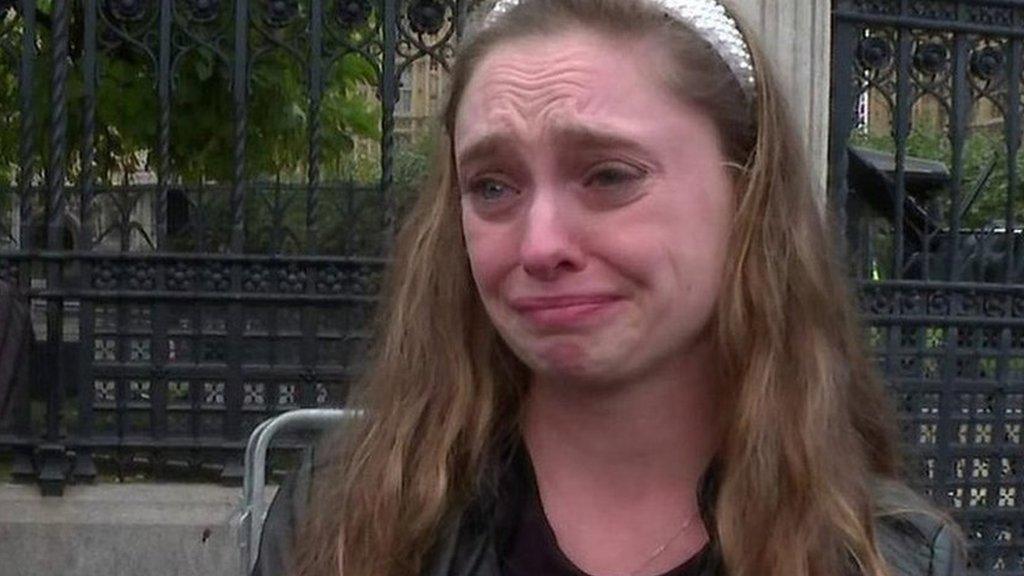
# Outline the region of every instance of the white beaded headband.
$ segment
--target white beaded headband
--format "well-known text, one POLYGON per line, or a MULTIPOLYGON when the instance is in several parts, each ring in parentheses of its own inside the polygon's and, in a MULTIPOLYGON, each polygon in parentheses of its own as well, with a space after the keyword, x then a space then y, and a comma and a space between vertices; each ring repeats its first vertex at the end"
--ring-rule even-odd
MULTIPOLYGON (((715 0, 655 0, 669 14, 690 27, 704 40, 713 47, 716 52, 728 66, 751 102, 756 99, 756 82, 752 56, 748 46, 736 21, 721 3, 715 0)), ((484 20, 483 27, 487 28, 515 6, 519 4, 520 0, 498 0, 484 20)))

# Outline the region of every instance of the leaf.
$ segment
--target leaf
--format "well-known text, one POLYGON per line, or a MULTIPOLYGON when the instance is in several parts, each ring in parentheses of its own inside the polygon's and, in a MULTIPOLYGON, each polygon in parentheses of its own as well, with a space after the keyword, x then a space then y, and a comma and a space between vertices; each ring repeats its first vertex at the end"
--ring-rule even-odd
POLYGON ((201 57, 196 60, 194 67, 197 75, 197 79, 201 82, 204 82, 210 79, 213 75, 213 71, 214 67, 212 61, 207 58, 203 58, 201 57))

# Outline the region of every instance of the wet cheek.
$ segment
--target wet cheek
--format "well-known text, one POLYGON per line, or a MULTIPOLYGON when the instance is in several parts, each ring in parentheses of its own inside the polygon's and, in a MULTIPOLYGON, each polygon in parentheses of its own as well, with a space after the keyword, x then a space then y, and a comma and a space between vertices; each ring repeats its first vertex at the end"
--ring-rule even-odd
POLYGON ((591 243, 594 247, 593 252, 598 255, 609 265, 613 268, 616 274, 624 278, 629 286, 638 287, 650 286, 657 281, 651 276, 660 273, 665 261, 664 251, 657 248, 661 241, 650 237, 635 228, 629 228, 632 233, 619 235, 602 235, 607 238, 607 242, 597 243, 591 243))
POLYGON ((471 228, 467 228, 465 240, 473 277, 479 291, 485 295, 497 293, 504 270, 508 268, 507 250, 503 249, 499 242, 495 242, 494 238, 481 234, 477 234, 471 228))

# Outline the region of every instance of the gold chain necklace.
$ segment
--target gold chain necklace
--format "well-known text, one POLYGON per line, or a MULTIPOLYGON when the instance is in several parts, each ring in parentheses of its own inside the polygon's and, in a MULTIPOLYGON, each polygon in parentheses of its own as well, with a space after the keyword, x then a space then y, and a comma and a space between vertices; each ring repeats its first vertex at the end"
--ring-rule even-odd
POLYGON ((646 568, 663 554, 668 547, 672 544, 683 534, 687 531, 699 514, 699 510, 688 517, 679 530, 666 541, 659 546, 645 559, 643 563, 629 573, 629 576, 637 576, 646 568))
MULTIPOLYGON (((687 518, 678 530, 667 540, 651 552, 642 564, 629 572, 627 576, 636 576, 664 553, 666 549, 691 527, 694 521, 700 514, 700 507, 687 518)), ((545 522, 550 526, 547 511, 542 498, 538 494, 537 499, 545 522)), ((555 540, 556 545, 561 549, 557 536, 554 532, 553 528, 549 528, 555 540)))

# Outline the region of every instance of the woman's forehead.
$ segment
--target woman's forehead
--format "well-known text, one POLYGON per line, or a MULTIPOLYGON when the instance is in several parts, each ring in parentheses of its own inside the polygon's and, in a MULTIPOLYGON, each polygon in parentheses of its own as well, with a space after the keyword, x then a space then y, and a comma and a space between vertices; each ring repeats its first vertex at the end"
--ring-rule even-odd
POLYGON ((547 136, 546 132, 556 132, 575 139, 598 132, 630 131, 659 120, 653 115, 656 111, 689 112, 666 88, 652 71, 651 54, 643 54, 638 48, 642 43, 617 40, 586 32, 569 32, 552 37, 530 37, 507 42, 494 48, 480 63, 470 79, 457 110, 454 134, 457 154, 484 141, 494 141, 496 134, 534 139, 547 136))

